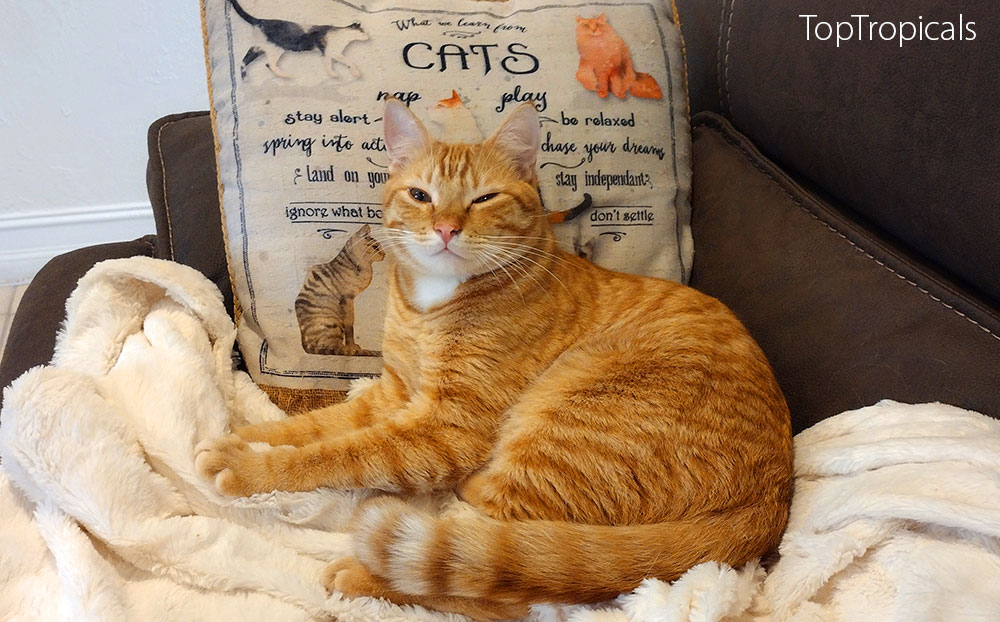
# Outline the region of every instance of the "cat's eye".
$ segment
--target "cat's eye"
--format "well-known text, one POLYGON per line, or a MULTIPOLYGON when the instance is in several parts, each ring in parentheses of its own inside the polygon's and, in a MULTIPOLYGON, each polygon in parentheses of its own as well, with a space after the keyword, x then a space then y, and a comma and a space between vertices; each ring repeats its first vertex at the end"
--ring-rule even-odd
POLYGON ((430 196, 424 191, 418 188, 409 188, 409 195, 415 200, 419 202, 424 203, 430 202, 430 196))
POLYGON ((488 201, 496 197, 499 193, 488 193, 478 197, 471 202, 474 204, 480 204, 488 201))

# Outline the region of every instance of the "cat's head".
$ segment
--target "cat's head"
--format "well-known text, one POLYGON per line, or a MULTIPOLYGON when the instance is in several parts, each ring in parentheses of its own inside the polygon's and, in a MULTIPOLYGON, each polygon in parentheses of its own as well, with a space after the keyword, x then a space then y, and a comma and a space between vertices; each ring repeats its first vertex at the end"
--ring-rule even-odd
POLYGON ((370 261, 379 261, 385 259, 385 253, 378 241, 372 235, 370 225, 365 224, 352 234, 347 241, 344 248, 361 257, 365 257, 370 261))
POLYGON ((431 138, 421 122, 399 100, 388 100, 384 116, 384 127, 390 174, 383 203, 383 246, 398 259, 400 264, 422 273, 465 278, 497 270, 527 255, 552 236, 538 195, 535 166, 539 145, 539 121, 534 105, 526 103, 517 108, 491 137, 477 144, 439 142, 431 138))
POLYGON ((371 39, 361 23, 356 21, 345 27, 345 32, 350 33, 350 41, 366 41, 371 39))
POLYGON ((599 16, 590 18, 576 17, 578 35, 587 34, 595 36, 599 36, 605 33, 608 27, 606 16, 603 12, 599 16))

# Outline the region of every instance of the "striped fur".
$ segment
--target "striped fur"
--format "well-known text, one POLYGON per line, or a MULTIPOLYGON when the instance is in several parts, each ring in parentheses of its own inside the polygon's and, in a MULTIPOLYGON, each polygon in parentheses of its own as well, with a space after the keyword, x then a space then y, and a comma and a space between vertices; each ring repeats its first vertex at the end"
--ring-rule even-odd
POLYGON ((311 267, 295 302, 295 311, 300 330, 302 348, 308 353, 330 355, 379 356, 380 352, 363 349, 354 342, 354 298, 370 285, 373 277, 373 263, 385 259, 385 254, 371 235, 370 225, 365 224, 348 238, 341 250, 333 260, 311 267))
POLYGON ((387 143, 403 130, 410 149, 387 183, 381 244, 393 259, 383 347, 385 369, 379 380, 348 402, 276 423, 242 429, 197 456, 199 469, 228 494, 243 495, 275 489, 371 488, 400 493, 455 489, 470 507, 467 513, 437 517, 390 495, 364 505, 356 518, 356 559, 341 560, 327 573, 327 586, 351 594, 368 594, 483 618, 520 616, 534 602, 596 602, 635 588, 644 577, 673 579, 698 562, 713 560, 739 565, 775 547, 786 522, 791 491, 791 432, 787 406, 764 355, 735 316, 718 301, 677 283, 607 271, 557 247, 520 143, 531 143, 534 108, 523 107, 481 146, 433 143, 418 124, 400 131, 392 102, 387 109, 387 143), (414 302, 414 283, 423 273, 462 278, 453 295, 426 309, 414 302), (459 232, 448 243, 434 231, 440 221, 459 232), (248 450, 247 441, 265 441, 276 446, 264 454, 248 450))
POLYGON ((403 594, 444 595, 469 599, 488 599, 501 604, 536 602, 574 603, 607 600, 632 590, 647 576, 673 580, 695 565, 707 560, 709 551, 713 559, 739 566, 777 544, 776 537, 747 529, 783 513, 779 504, 758 504, 717 516, 703 515, 677 521, 627 526, 609 526, 556 521, 500 521, 483 514, 442 518, 413 508, 400 499, 386 497, 366 503, 357 520, 356 556, 362 564, 403 594))

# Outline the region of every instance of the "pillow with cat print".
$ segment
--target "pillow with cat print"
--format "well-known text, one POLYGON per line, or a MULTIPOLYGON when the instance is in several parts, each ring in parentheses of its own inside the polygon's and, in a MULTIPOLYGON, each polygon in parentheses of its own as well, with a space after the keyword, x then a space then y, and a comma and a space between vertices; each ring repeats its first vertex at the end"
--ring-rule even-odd
POLYGON ((693 254, 690 226, 690 143, 681 40, 672 5, 662 0, 625 0, 617 3, 449 0, 358 0, 202 0, 224 226, 236 304, 239 347, 252 378, 289 411, 307 410, 340 398, 353 380, 379 375, 388 268, 382 226, 382 198, 389 170, 381 120, 386 98, 395 97, 408 106, 437 139, 475 143, 491 133, 519 104, 531 100, 539 114, 541 143, 537 171, 540 194, 561 247, 609 269, 687 282, 693 254))

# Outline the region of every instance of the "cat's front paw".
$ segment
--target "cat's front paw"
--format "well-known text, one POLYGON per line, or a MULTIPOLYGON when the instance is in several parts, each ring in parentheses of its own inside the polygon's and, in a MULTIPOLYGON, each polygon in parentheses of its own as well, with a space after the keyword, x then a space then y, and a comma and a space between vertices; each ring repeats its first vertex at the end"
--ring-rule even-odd
POLYGON ((248 496, 260 492, 267 492, 275 489, 267 472, 265 456, 251 450, 246 441, 236 434, 229 434, 200 444, 196 449, 195 469, 202 477, 213 480, 216 487, 221 493, 231 496, 248 496))

